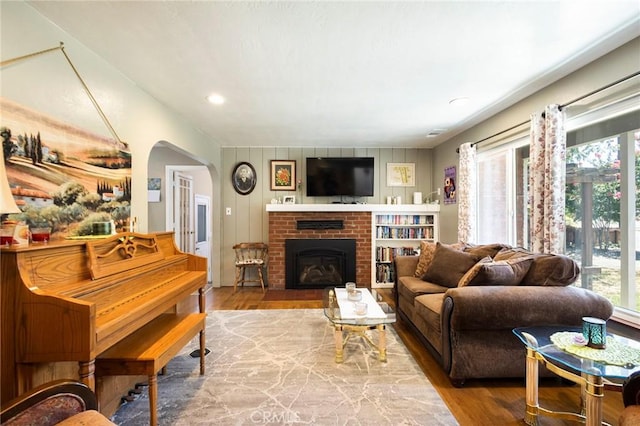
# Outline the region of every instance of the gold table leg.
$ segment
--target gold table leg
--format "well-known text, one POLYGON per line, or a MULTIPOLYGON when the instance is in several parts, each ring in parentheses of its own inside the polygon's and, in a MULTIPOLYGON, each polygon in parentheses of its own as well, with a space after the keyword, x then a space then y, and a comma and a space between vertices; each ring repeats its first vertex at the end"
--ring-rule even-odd
MULTIPOLYGON (((535 426, 539 424, 538 417, 541 415, 583 423, 587 426, 599 426, 608 424, 603 422, 604 379, 602 377, 584 372, 579 376, 547 361, 544 356, 527 344, 526 371, 526 409, 524 421, 528 426, 535 426), (581 386, 582 413, 557 412, 539 406, 538 391, 538 378, 539 369, 538 362, 542 362, 548 369, 556 374, 581 386)), ((534 348, 538 344, 533 337, 525 335, 534 348)))
POLYGON ((344 345, 343 340, 342 327, 338 325, 335 325, 335 329, 334 334, 336 350, 335 361, 337 363, 342 363, 344 360, 343 355, 343 351, 344 345))
POLYGON ((386 345, 386 328, 384 324, 380 324, 375 327, 378 332, 378 340, 377 345, 366 333, 366 331, 373 328, 373 326, 365 325, 361 326, 355 325, 336 325, 334 327, 334 336, 336 349, 335 362, 341 364, 344 360, 344 348, 350 338, 354 335, 358 335, 364 339, 372 348, 378 352, 378 359, 382 362, 387 362, 386 345))

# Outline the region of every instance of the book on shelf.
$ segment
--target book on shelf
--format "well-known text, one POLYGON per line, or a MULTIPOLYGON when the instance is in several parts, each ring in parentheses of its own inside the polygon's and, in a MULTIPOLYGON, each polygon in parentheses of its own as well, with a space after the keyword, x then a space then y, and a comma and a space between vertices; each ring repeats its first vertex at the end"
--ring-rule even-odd
POLYGON ((391 226, 376 226, 376 239, 432 239, 434 232, 432 227, 415 227, 399 228, 391 226))
POLYGON ((414 215, 402 214, 388 214, 386 215, 376 215, 376 224, 381 225, 434 225, 434 217, 431 215, 418 214, 414 215))
POLYGON ((376 262, 392 262, 395 256, 404 255, 416 255, 418 254, 415 247, 387 247, 378 246, 376 249, 376 262))

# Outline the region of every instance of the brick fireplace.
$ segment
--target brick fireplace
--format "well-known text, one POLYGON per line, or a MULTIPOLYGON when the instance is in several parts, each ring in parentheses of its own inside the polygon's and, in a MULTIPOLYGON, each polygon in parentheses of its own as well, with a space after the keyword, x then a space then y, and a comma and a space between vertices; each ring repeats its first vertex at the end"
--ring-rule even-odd
POLYGON ((371 212, 367 211, 341 211, 333 212, 321 211, 317 212, 305 211, 269 211, 269 259, 268 272, 269 288, 274 289, 285 289, 285 239, 356 239, 356 283, 360 286, 371 287, 371 254, 372 250, 371 212), (306 222, 321 221, 331 222, 342 221, 342 229, 317 229, 298 229, 298 221, 306 222))

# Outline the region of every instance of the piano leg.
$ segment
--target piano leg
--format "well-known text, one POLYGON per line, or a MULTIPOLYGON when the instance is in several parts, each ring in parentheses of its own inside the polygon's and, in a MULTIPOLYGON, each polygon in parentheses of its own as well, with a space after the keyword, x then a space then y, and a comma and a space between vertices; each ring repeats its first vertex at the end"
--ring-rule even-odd
POLYGON ((157 375, 148 375, 149 389, 149 394, 150 416, 150 426, 158 426, 157 412, 157 408, 156 410, 157 404, 158 395, 157 384, 157 375))
MULTIPOLYGON (((204 329, 199 333, 200 365, 200 375, 205 375, 205 356, 206 354, 205 331, 204 329)), ((204 287, 200 287, 198 291, 199 291, 199 309, 200 313, 206 313, 205 302, 205 296, 204 287)))
POLYGON ((79 375, 80 381, 87 385, 92 391, 96 392, 95 381, 95 359, 85 362, 79 362, 79 375))

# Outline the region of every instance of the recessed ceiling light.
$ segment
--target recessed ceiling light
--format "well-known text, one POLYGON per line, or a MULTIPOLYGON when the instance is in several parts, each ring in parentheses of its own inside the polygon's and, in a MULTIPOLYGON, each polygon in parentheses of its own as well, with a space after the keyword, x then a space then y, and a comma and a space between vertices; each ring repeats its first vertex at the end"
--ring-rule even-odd
POLYGON ((207 101, 215 105, 220 105, 224 104, 225 100, 221 95, 213 93, 206 97, 207 101))
POLYGON ((463 106, 469 103, 470 99, 467 97, 458 97, 460 98, 455 98, 449 101, 449 104, 453 106, 463 106))

